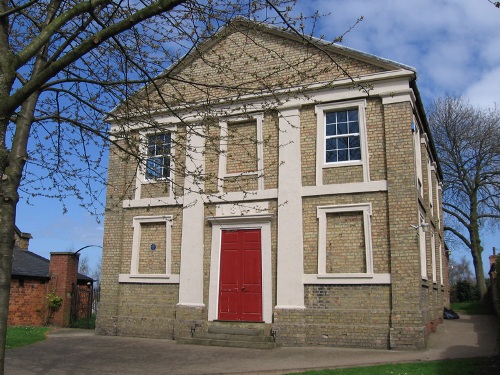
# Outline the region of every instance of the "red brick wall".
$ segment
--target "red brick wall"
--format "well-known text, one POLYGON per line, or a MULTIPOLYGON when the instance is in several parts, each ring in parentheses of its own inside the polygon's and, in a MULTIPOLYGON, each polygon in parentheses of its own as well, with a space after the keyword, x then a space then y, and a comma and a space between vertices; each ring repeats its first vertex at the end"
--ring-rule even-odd
POLYGON ((12 278, 11 285, 8 318, 8 325, 15 325, 38 326, 44 325, 46 321, 46 294, 48 284, 44 280, 29 278, 20 279, 12 278))
POLYGON ((71 304, 71 296, 73 284, 76 284, 77 280, 77 275, 79 254, 69 252, 65 253, 61 252, 62 253, 51 253, 49 272, 51 276, 49 293, 52 292, 63 298, 62 306, 55 312, 51 323, 58 326, 67 327, 69 323, 71 304))

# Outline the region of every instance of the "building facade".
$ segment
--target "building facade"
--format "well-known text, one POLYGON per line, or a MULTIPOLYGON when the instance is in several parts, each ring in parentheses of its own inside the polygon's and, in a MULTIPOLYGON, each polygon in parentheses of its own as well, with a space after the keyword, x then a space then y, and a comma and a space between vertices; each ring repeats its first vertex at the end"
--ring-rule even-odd
POLYGON ((159 93, 148 87, 131 98, 127 106, 137 109, 123 121, 116 120, 124 109, 118 108, 111 126, 117 137, 110 153, 103 256, 102 291, 97 330, 102 334, 160 337, 174 339, 190 337, 195 331, 206 331, 212 322, 262 323, 271 330, 276 341, 284 345, 316 345, 407 349, 424 348, 427 335, 441 321, 443 307, 448 303, 447 260, 444 249, 441 204, 441 180, 439 166, 416 83, 416 71, 411 67, 326 42, 302 37, 268 26, 240 19, 222 30, 170 69, 170 78, 157 85, 159 93), (137 163, 125 152, 132 139, 138 140, 145 162, 137 163))

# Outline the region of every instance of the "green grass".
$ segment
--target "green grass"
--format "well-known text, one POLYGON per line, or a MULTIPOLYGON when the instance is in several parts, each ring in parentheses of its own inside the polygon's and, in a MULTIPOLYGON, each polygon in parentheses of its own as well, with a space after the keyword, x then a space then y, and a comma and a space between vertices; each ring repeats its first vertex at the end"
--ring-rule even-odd
POLYGON ((500 373, 500 365, 498 357, 489 358, 485 357, 483 358, 459 359, 438 361, 392 364, 351 368, 343 368, 331 370, 308 371, 301 373, 294 373, 293 375, 372 375, 424 375, 428 374, 451 375, 471 375, 494 374, 500 373))
POLYGON ((44 340, 49 329, 48 327, 13 326, 7 328, 6 349, 11 349, 20 347, 32 344, 44 340))
POLYGON ((494 314, 491 304, 485 304, 487 305, 482 304, 478 301, 471 301, 469 302, 459 302, 451 303, 451 309, 459 312, 461 311, 471 315, 487 315, 494 314))

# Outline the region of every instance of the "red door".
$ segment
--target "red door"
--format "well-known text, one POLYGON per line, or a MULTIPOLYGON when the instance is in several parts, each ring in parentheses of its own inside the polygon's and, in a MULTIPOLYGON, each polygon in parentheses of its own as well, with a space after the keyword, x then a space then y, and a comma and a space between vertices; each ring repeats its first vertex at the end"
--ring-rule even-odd
POLYGON ((243 321, 262 321, 262 290, 261 247, 261 234, 260 229, 252 229, 248 230, 222 230, 220 273, 218 320, 243 321))

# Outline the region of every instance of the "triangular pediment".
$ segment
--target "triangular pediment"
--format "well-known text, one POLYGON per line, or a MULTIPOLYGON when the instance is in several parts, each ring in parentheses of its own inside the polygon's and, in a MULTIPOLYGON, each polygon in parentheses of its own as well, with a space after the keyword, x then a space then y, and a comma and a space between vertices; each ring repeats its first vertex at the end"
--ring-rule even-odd
MULTIPOLYGON (((237 20, 225 26, 210 39, 201 44, 162 75, 168 78, 163 78, 154 86, 149 86, 147 95, 150 108, 156 109, 192 103, 212 104, 223 99, 232 99, 271 93, 294 87, 302 87, 304 91, 314 87, 326 87, 340 81, 351 83, 362 77, 379 75, 387 72, 413 69, 403 65, 321 40, 299 35, 267 25, 245 20, 237 20)), ((145 96, 138 94, 137 99, 145 96)))

